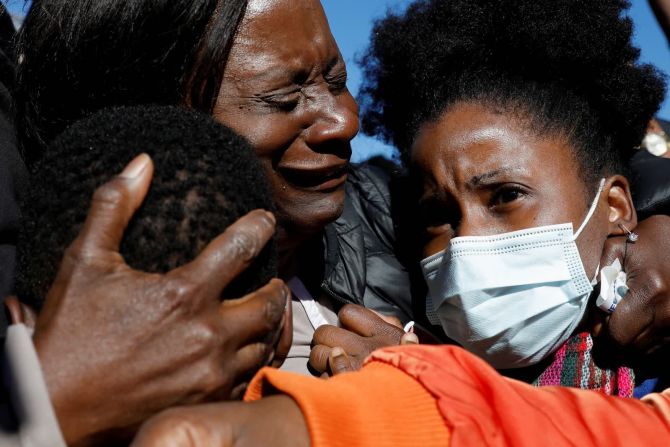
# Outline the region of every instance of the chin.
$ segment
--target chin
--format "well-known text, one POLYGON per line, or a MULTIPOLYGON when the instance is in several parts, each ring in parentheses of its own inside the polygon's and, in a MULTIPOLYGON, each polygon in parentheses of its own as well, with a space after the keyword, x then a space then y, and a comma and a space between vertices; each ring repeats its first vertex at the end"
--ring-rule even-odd
MULTIPOLYGON (((343 211, 345 194, 343 187, 342 189, 335 192, 324 197, 312 197, 286 204, 282 206, 278 204, 277 216, 279 224, 284 231, 281 231, 282 239, 287 238, 286 242, 300 240, 300 242, 322 232, 326 226, 339 218, 343 211)), ((281 240, 279 245, 284 245, 281 240)))

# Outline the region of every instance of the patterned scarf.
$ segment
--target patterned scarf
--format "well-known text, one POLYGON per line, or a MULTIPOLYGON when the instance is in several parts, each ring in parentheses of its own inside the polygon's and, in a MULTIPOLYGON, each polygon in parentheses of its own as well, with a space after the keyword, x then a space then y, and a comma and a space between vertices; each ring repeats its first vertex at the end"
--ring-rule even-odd
POLYGON ((573 335, 554 355, 554 360, 546 370, 532 383, 536 386, 565 386, 599 391, 604 394, 622 397, 633 397, 635 382, 633 370, 623 366, 613 370, 600 368, 594 363, 591 353, 593 342, 591 335, 586 332, 573 335))

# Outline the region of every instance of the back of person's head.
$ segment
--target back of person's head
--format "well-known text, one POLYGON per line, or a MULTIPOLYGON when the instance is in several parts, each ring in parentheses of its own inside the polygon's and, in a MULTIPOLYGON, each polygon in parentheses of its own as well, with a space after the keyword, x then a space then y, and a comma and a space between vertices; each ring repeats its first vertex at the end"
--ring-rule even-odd
POLYGON ((632 21, 624 15, 629 4, 626 0, 416 0, 401 14, 392 13, 375 24, 370 48, 361 60, 366 74, 361 97, 364 131, 382 138, 396 145, 407 159, 418 128, 424 123, 432 121, 458 101, 474 101, 522 118, 538 133, 564 135, 576 150, 585 180, 594 184, 605 171, 622 173, 625 159, 633 154, 664 95, 664 79, 653 67, 639 62, 639 50, 632 45, 632 21))
MULTIPOLYGON (((81 229, 94 190, 120 172, 131 159, 145 151, 151 156, 155 166, 155 174, 146 200, 129 224, 119 251, 130 267, 149 272, 167 272, 194 259, 206 245, 240 217, 255 209, 273 209, 268 186, 254 152, 246 141, 206 115, 176 107, 157 106, 143 107, 137 106, 104 110, 76 123, 55 139, 43 159, 37 164, 23 208, 23 225, 20 233, 17 293, 21 300, 39 308, 54 279, 64 251, 81 229)), ((273 244, 269 244, 249 270, 226 289, 224 297, 237 297, 260 287, 276 275, 276 252, 273 244)))
POLYGON ((195 109, 210 112, 216 97, 235 32, 245 13, 247 0, 34 0, 20 32, 17 51, 19 60, 17 77, 18 89, 16 96, 19 138, 27 163, 34 162, 54 137, 75 121, 100 108, 152 103, 167 105, 186 104, 195 109))

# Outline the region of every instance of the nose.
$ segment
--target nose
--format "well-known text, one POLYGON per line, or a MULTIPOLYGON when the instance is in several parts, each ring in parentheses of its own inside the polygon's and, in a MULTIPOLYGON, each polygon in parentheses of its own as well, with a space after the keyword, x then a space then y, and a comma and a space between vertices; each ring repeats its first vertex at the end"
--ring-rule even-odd
POLYGON ((336 95, 326 89, 323 101, 315 102, 311 122, 305 130, 303 135, 308 146, 317 153, 332 153, 346 159, 350 158, 351 152, 350 141, 355 137, 359 130, 359 120, 357 103, 349 92, 346 92, 336 95))

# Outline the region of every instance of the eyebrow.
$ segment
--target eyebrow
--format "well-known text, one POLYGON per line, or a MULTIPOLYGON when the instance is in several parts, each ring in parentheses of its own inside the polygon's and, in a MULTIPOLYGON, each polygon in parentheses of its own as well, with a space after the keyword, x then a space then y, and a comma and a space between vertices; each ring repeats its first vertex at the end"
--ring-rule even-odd
POLYGON ((502 168, 494 170, 482 174, 476 175, 471 177, 466 184, 470 188, 474 189, 480 186, 492 183, 496 178, 502 177, 507 175, 518 174, 521 170, 517 168, 502 168))

